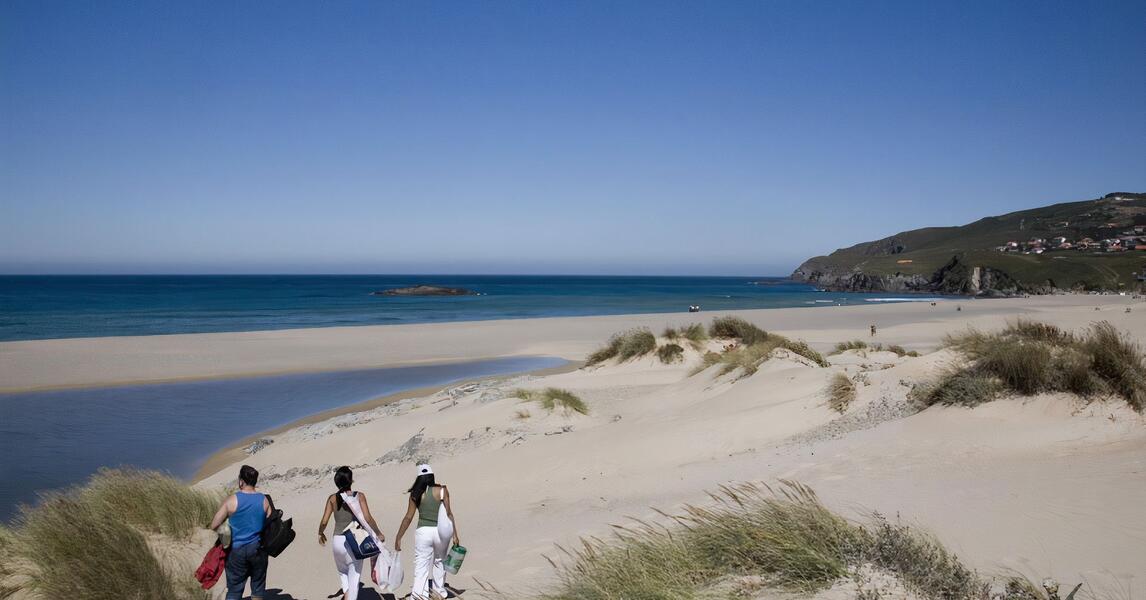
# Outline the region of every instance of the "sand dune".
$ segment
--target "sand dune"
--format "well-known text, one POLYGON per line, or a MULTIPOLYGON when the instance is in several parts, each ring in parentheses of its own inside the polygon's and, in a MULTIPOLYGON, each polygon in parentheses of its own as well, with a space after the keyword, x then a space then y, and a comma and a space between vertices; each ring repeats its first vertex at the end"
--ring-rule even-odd
MULTIPOLYGON (((831 357, 833 365, 824 369, 781 351, 750 377, 715 376, 714 370, 688 376, 700 353, 689 350, 685 364, 663 365, 653 357, 542 377, 521 377, 464 386, 287 431, 245 461, 263 470, 266 488, 294 517, 300 536, 289 552, 272 563, 271 582, 299 598, 322 598, 338 582, 326 548, 318 547, 314 533, 334 466, 351 464, 379 520, 392 536, 402 513, 415 459, 430 459, 455 498, 459 529, 470 554, 456 585, 473 588, 475 578, 525 593, 548 582, 553 572, 542 554, 555 555, 554 543, 573 544, 579 536, 608 534, 610 524, 704 499, 704 491, 728 482, 794 479, 813 486, 832 507, 854 514, 873 509, 932 529, 970 565, 990 573, 1010 568, 1033 577, 1137 586, 1146 578, 1146 520, 1140 513, 1146 499, 1146 420, 1119 401, 1085 403, 1064 394, 1002 400, 973 409, 935 407, 919 412, 907 402, 911 386, 934 375, 955 357, 936 348, 942 335, 970 324, 991 328, 1020 313, 1075 328, 1102 317, 1141 339, 1146 329, 1146 306, 1127 315, 1125 298, 1058 297, 1023 300, 966 302, 959 313, 950 304, 742 312, 761 326, 805 339, 824 350, 835 342, 859 337, 870 321, 880 323, 879 342, 903 344, 925 352, 919 359, 886 352, 852 351, 831 357), (539 389, 550 386, 572 390, 590 406, 589 415, 552 413, 512 396, 515 388, 539 389), (842 416, 828 407, 823 388, 837 371, 860 379, 857 398, 842 416)), ((657 326, 688 322, 683 314, 499 323, 505 333, 482 348, 489 351, 558 353, 577 359, 617 329, 638 324, 657 326)), ((231 480, 234 464, 199 484, 212 487, 231 480)))

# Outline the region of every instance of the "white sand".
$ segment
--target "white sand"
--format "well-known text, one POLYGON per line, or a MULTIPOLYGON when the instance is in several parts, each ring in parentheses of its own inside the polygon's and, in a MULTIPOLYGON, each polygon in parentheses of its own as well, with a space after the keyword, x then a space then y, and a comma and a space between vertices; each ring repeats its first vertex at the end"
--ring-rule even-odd
MULTIPOLYGON (((552 581, 553 571, 541 555, 558 556, 553 544, 574 545, 580 535, 609 535, 609 524, 704 500, 703 492, 728 482, 794 479, 813 486, 829 505, 853 516, 873 510, 929 528, 970 565, 991 574, 1011 569, 1033 577, 1138 589, 1146 578, 1146 420, 1119 401, 1084 404, 1063 395, 1000 401, 974 409, 933 408, 907 417, 901 409, 910 384, 933 376, 952 356, 946 351, 932 352, 943 334, 971 323, 990 328, 1019 313, 1074 329, 1104 318, 1141 339, 1146 335, 1146 305, 1124 314, 1127 297, 1073 297, 1008 300, 953 303, 741 312, 763 327, 808 340, 822 349, 843 340, 865 337, 869 322, 880 326, 877 342, 901 344, 926 352, 921 358, 901 358, 887 352, 835 356, 832 368, 814 368, 795 358, 773 358, 753 376, 734 381, 707 373, 688 378, 689 365, 663 366, 650 357, 623 364, 450 391, 287 431, 246 461, 264 471, 265 487, 294 518, 300 539, 271 568, 270 584, 300 598, 323 598, 338 582, 327 548, 319 548, 314 534, 334 466, 350 464, 388 536, 394 535, 413 476, 412 459, 428 456, 454 497, 462 540, 471 552, 454 585, 474 589, 476 578, 504 589, 527 592, 552 581), (582 396, 592 409, 588 416, 551 414, 507 395, 513 387, 565 387, 582 396), (832 373, 867 371, 868 382, 843 418, 827 408, 822 391, 832 373), (416 449, 405 453, 401 446, 421 433, 416 449)), ((293 341, 260 367, 292 367, 306 339, 339 356, 364 347, 368 331, 383 340, 418 338, 416 346, 389 353, 410 360, 429 358, 436 343, 451 357, 544 352, 578 359, 614 331, 640 323, 656 327, 711 318, 711 314, 562 319, 434 326, 419 328, 282 332, 293 341), (459 342, 445 345, 449 331, 459 331, 459 342)), ((236 476, 234 464, 200 484, 221 485, 236 476)), ((254 338, 263 346, 271 334, 229 334, 223 338, 254 338)), ((152 364, 151 375, 172 376, 173 371, 152 364)), ((405 557, 409 576, 412 536, 407 536, 405 557)), ((202 348, 204 336, 178 336, 202 348)))
POLYGON ((767 328, 807 339, 812 344, 825 349, 842 339, 866 336, 869 324, 878 324, 884 340, 919 349, 933 346, 937 342, 936 329, 968 323, 992 326, 1013 315, 1054 312, 1056 319, 1073 326, 1101 317, 1123 326, 1142 315, 1123 315, 1121 308, 1134 303, 1127 297, 1058 296, 1023 299, 947 301, 933 307, 926 303, 736 311, 732 313, 663 314, 307 329, 272 331, 0 342, 0 391, 263 374, 361 368, 526 355, 551 355, 580 360, 612 332, 631 326, 648 326, 659 332, 664 326, 707 321, 716 314, 738 314, 767 328), (956 304, 963 306, 963 312, 953 312, 956 304), (1099 313, 1093 313, 1094 306, 1106 307, 1099 313))

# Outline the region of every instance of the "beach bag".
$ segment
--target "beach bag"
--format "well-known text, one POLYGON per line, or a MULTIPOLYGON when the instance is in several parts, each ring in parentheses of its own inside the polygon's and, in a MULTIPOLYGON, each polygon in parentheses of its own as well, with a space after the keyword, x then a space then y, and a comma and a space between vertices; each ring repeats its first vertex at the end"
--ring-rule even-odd
MULTIPOLYGON (((438 537, 442 544, 448 544, 451 540, 453 536, 454 528, 453 524, 449 517, 444 499, 439 506, 437 522, 437 531, 438 537)), ((446 493, 443 490, 443 499, 446 493)))
POLYGON ((270 496, 266 495, 267 500, 271 508, 271 514, 266 520, 260 535, 260 545, 263 551, 270 557, 278 557, 293 541, 296 535, 293 529, 293 519, 283 520, 283 511, 275 508, 273 501, 270 496))
POLYGON ((349 496, 344 493, 340 493, 342 500, 354 515, 355 520, 348 525, 342 533, 346 540, 347 548, 357 561, 376 556, 381 552, 382 547, 375 532, 370 528, 362 514, 358 500, 356 496, 349 496))
POLYGON ((379 555, 372 559, 372 580, 378 587, 380 593, 396 593, 402 586, 404 575, 401 564, 400 552, 393 552, 383 546, 379 555))

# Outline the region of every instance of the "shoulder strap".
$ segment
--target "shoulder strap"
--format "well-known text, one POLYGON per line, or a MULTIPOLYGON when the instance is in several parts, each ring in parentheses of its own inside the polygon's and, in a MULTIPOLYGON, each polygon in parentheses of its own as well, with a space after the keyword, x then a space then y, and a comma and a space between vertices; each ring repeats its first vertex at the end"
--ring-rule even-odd
POLYGON ((272 497, 268 494, 263 494, 267 501, 270 506, 271 512, 273 513, 276 509, 272 497))
POLYGON ((364 517, 358 500, 357 495, 348 497, 344 494, 340 492, 345 505, 353 513, 356 522, 374 538, 377 540, 378 536, 373 530, 364 517))

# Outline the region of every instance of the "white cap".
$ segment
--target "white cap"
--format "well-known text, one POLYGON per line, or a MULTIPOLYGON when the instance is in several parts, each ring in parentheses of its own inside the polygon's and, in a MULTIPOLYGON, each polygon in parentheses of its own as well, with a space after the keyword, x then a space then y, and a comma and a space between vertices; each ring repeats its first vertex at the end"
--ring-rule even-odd
POLYGON ((433 470, 429 464, 422 464, 417 467, 419 477, 420 476, 423 475, 433 474, 433 470))

